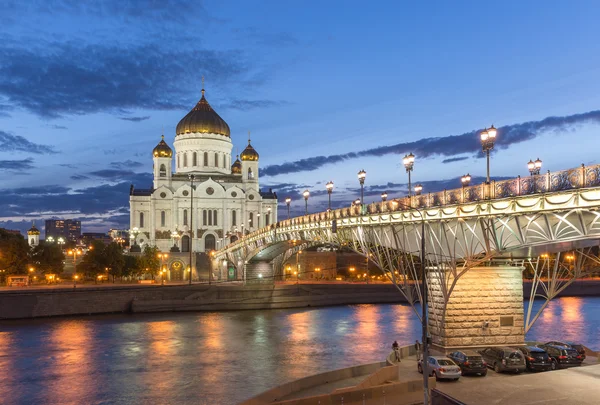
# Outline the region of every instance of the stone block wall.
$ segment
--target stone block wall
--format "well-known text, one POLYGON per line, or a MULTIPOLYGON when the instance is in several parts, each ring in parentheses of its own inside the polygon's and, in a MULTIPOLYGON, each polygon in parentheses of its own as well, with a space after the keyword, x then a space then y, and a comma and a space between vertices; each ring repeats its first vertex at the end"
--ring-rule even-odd
MULTIPOLYGON (((429 325, 433 345, 443 348, 500 345, 524 345, 524 321, 522 267, 496 266, 472 268, 459 278, 450 297, 446 310, 445 323, 443 319, 443 297, 438 278, 433 272, 445 270, 429 270, 428 280, 430 288, 429 305, 429 325)), ((451 275, 448 284, 452 283, 451 275)))
POLYGON ((250 262, 245 264, 246 278, 246 284, 274 284, 273 264, 269 262, 260 262, 250 262))
POLYGON ((295 280, 294 271, 299 271, 299 279, 309 280, 313 279, 334 279, 337 273, 336 270, 337 265, 336 252, 303 251, 302 253, 298 255, 298 266, 297 268, 296 255, 292 255, 284 264, 283 269, 286 279, 291 279, 295 280), (318 267, 319 271, 315 271, 318 267), (288 265, 290 270, 288 272, 288 265))

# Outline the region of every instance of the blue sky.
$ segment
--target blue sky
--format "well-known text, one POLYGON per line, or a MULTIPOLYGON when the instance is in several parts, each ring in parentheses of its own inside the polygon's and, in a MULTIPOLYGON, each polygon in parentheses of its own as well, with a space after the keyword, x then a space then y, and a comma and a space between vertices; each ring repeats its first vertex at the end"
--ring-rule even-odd
POLYGON ((400 158, 411 151, 417 156, 412 180, 423 183, 427 192, 461 185, 458 178, 468 171, 478 182, 485 173, 485 162, 479 150, 477 131, 492 124, 501 128, 492 163, 493 177, 526 175, 526 161, 540 157, 546 171, 597 163, 600 116, 600 33, 597 22, 600 6, 597 2, 437 2, 423 5, 412 2, 280 2, 118 1, 86 2, 74 1, 5 1, 0 2, 0 205, 0 226, 25 230, 32 219, 80 217, 84 230, 96 231, 128 226, 128 186, 150 187, 151 152, 164 128, 166 140, 172 145, 176 124, 200 98, 201 76, 205 76, 208 101, 231 126, 233 143, 240 151, 245 146, 248 130, 260 155, 262 186, 277 189, 281 201, 290 194, 297 214, 303 210, 299 192, 309 187, 315 196, 310 201, 312 210, 325 209, 324 183, 335 181, 334 204, 346 205, 357 196, 357 171, 367 170, 367 201, 376 199, 383 188, 396 197, 406 193, 406 176, 400 158))

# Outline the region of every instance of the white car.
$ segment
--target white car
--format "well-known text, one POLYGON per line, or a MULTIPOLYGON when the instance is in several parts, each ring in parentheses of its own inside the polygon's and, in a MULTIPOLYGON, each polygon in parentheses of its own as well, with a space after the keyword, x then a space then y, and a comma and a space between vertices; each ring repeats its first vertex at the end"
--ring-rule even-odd
MULTIPOLYGON (((438 381, 443 379, 458 380, 461 375, 461 370, 459 366, 452 360, 444 356, 429 356, 428 366, 429 376, 435 376, 438 381)), ((419 360, 418 365, 418 369, 419 373, 423 373, 422 360, 419 360)))

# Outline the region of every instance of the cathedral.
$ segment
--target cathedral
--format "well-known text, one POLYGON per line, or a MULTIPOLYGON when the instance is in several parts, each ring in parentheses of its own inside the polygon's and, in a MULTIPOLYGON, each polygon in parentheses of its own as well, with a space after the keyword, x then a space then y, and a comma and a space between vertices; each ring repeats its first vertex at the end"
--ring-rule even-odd
POLYGON ((152 152, 153 164, 153 187, 149 189, 138 189, 132 185, 130 191, 130 228, 136 245, 143 249, 145 245, 157 246, 161 251, 206 253, 221 248, 244 234, 277 222, 277 195, 271 191, 261 192, 259 185, 259 155, 252 145, 249 137, 248 144, 240 155, 232 162, 232 144, 229 126, 212 108, 205 98, 205 90, 202 88, 202 97, 193 109, 178 123, 173 144, 174 152, 163 137, 152 152))

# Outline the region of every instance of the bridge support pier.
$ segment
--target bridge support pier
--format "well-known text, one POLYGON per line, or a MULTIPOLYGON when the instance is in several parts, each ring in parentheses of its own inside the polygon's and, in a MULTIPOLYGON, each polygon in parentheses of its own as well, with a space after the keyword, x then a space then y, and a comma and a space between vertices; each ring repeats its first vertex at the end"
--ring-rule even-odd
POLYGON ((508 345, 524 345, 524 322, 522 268, 502 264, 483 267, 475 267, 469 270, 458 279, 454 288, 449 297, 442 287, 442 282, 449 287, 453 282, 453 276, 448 270, 432 269, 428 270, 429 294, 429 327, 433 346, 446 351, 455 348, 508 345))
POLYGON ((245 264, 246 284, 274 284, 274 271, 272 262, 264 261, 252 261, 245 264))

